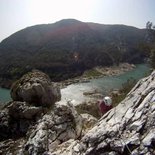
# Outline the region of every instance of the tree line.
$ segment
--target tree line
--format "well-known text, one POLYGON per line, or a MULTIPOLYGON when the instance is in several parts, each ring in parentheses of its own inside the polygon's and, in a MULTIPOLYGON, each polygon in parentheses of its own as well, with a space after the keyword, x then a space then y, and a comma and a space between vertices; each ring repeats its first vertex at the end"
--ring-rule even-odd
POLYGON ((150 57, 150 61, 151 67, 155 69, 155 39, 152 38, 155 38, 155 24, 154 26, 153 22, 148 21, 146 24, 147 33, 148 39, 148 43, 147 44, 149 51, 150 57))

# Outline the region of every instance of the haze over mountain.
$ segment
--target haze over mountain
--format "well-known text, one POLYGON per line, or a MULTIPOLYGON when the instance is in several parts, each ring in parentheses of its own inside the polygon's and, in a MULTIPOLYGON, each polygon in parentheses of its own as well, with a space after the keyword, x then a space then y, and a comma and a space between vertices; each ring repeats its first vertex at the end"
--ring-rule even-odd
POLYGON ((72 77, 79 75, 85 70, 99 65, 106 66, 113 65, 117 65, 121 62, 138 63, 143 62, 146 56, 144 52, 141 50, 140 45, 146 42, 146 30, 124 25, 106 25, 94 23, 86 23, 73 19, 67 19, 59 21, 53 24, 46 24, 33 26, 19 31, 13 34, 9 37, 4 40, 0 43, 0 79, 2 87, 7 82, 9 87, 13 80, 18 78, 25 73, 33 69, 38 69, 45 72, 49 74, 51 78, 55 81, 63 80, 72 77))

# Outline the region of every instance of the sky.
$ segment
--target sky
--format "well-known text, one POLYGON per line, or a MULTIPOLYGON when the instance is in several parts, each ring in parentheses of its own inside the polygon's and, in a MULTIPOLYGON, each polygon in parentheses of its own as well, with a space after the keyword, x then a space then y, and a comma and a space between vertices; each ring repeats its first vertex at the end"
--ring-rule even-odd
POLYGON ((42 24, 53 23, 62 19, 73 18, 85 22, 92 22, 106 24, 122 24, 134 26, 140 28, 145 28, 146 22, 151 21, 155 23, 155 0, 0 0, 0 41, 1 41, 12 34, 20 30, 33 25, 42 24))

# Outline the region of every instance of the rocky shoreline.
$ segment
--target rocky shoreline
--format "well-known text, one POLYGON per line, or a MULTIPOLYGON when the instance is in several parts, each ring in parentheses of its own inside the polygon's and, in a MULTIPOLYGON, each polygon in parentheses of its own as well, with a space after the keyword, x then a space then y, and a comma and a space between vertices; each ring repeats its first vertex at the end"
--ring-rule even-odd
MULTIPOLYGON (((135 68, 135 65, 133 64, 126 63, 122 63, 118 66, 109 66, 111 67, 99 66, 94 68, 90 70, 85 71, 81 76, 73 78, 59 82, 58 81, 58 86, 59 84, 60 88, 63 88, 71 84, 78 83, 88 82, 92 79, 96 78, 100 78, 106 76, 111 76, 118 75, 131 70, 135 68), (91 71, 94 70, 97 74, 98 75, 94 75, 88 76, 86 73, 90 71, 91 71)), ((0 87, 10 89, 11 85, 13 81, 6 79, 4 79, 0 78, 0 87)))
POLYGON ((118 66, 113 66, 107 67, 103 66, 99 66, 85 72, 79 77, 78 77, 71 79, 66 80, 59 83, 60 87, 63 88, 69 85, 76 83, 84 83, 88 82, 92 79, 99 78, 101 78, 105 76, 113 76, 122 74, 128 71, 130 71, 136 67, 134 64, 124 63, 122 63, 118 66), (98 74, 91 75, 87 75, 87 72, 91 71, 93 70, 98 74))

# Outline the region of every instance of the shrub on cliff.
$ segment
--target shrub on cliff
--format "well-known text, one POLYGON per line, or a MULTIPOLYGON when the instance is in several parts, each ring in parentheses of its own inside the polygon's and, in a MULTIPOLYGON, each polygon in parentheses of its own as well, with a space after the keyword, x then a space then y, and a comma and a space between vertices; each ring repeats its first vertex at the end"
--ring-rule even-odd
POLYGON ((115 106, 122 101, 134 86, 136 84, 136 80, 132 78, 131 78, 128 80, 123 84, 122 85, 122 86, 118 92, 117 94, 112 93, 113 106, 115 106))

